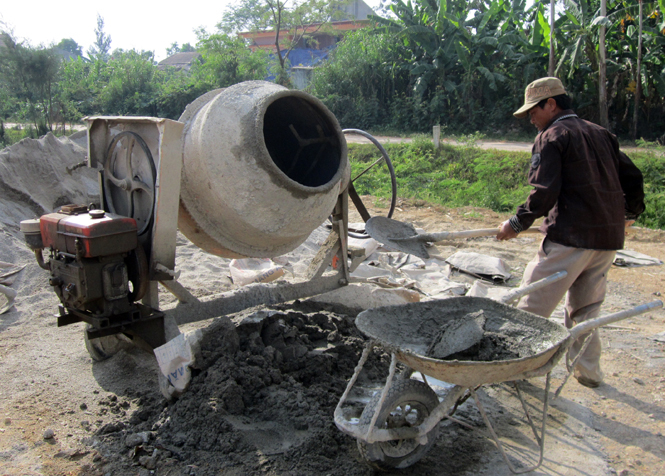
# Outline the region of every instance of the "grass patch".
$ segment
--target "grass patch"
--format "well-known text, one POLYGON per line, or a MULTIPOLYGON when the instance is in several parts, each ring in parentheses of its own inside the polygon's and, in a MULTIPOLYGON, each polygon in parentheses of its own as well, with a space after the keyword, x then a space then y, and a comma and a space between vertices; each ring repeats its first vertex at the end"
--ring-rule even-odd
MULTIPOLYGON (((526 182, 530 163, 530 154, 525 152, 489 150, 484 150, 473 146, 470 139, 469 145, 455 146, 444 144, 437 151, 428 136, 418 136, 410 143, 389 144, 385 146, 396 172, 399 197, 423 200, 448 207, 474 206, 488 208, 498 212, 511 212, 526 199, 531 188, 526 182)), ((642 171, 645 179, 646 211, 638 220, 638 225, 652 228, 665 229, 665 158, 659 147, 631 154, 631 158, 642 171)), ((390 197, 390 181, 387 167, 381 164, 374 167, 353 184, 359 193, 384 198, 390 197)), ((353 178, 381 156, 372 144, 348 144, 353 178)))

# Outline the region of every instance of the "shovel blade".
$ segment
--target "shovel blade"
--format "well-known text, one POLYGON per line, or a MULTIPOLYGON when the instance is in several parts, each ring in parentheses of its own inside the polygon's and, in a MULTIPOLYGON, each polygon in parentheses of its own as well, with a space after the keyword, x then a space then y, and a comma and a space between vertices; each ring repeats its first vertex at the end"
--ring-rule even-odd
POLYGON ((384 217, 371 217, 365 225, 366 232, 374 239, 390 249, 414 255, 422 259, 429 259, 429 254, 425 247, 424 242, 417 239, 411 240, 407 238, 417 238, 418 234, 413 225, 384 217))

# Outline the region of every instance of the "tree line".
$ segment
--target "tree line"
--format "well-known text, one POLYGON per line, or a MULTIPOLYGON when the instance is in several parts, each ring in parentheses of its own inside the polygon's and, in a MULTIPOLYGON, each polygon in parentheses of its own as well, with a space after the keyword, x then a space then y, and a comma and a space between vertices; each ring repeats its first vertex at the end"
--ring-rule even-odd
POLYGON ((315 72, 312 89, 346 123, 367 128, 383 125, 398 130, 427 130, 436 123, 458 132, 482 131, 500 134, 510 129, 531 128, 525 121, 513 121, 510 114, 523 103, 523 89, 531 81, 549 74, 560 77, 573 98, 576 110, 583 117, 606 125, 615 133, 625 136, 633 132, 633 138, 659 139, 665 131, 665 1, 650 3, 635 0, 607 2, 605 14, 601 15, 601 0, 566 0, 557 4, 561 11, 553 23, 547 20, 549 2, 536 2, 529 7, 526 0, 421 0, 413 1, 393 0, 390 5, 391 17, 376 19, 377 27, 371 31, 365 30, 345 39, 333 53, 333 59, 315 72), (606 68, 605 92, 602 96, 598 72, 606 68), (605 103, 607 119, 601 119, 599 106, 605 103))
MULTIPOLYGON (((103 30, 103 20, 96 31, 98 41, 88 52, 88 59, 80 55, 80 48, 73 39, 67 39, 51 47, 33 47, 23 42, 18 42, 7 31, 0 37, 5 47, 0 49, 0 117, 2 121, 30 123, 36 134, 40 135, 53 130, 58 125, 77 123, 85 116, 102 115, 141 115, 167 117, 177 119, 188 103, 207 91, 247 80, 265 78, 269 72, 266 52, 253 52, 247 48, 243 40, 235 36, 219 33, 209 34, 204 31, 199 32, 196 49, 201 55, 189 72, 172 68, 158 69, 153 52, 116 49, 111 52, 111 38, 103 30), (74 59, 63 60, 63 46, 74 50, 74 59)), ((170 54, 194 49, 189 45, 179 46, 175 43, 167 50, 170 54)))
MULTIPOLYGON (((512 120, 512 112, 522 104, 524 88, 530 81, 549 74, 560 77, 573 98, 576 111, 583 117, 604 124, 620 136, 656 140, 665 134, 665 2, 594 0, 530 1, 520 0, 389 0, 382 15, 371 17, 371 26, 345 36, 330 54, 328 61, 313 70, 309 91, 325 103, 345 127, 406 132, 426 132, 436 123, 453 133, 483 132, 495 135, 532 130, 528 123, 512 120)), ((54 129, 54 125, 78 121, 85 115, 145 115, 178 118, 187 104, 204 92, 246 80, 271 78, 288 86, 288 40, 277 38, 283 52, 276 56, 261 50, 253 51, 234 33, 243 27, 297 31, 297 24, 283 24, 289 11, 282 0, 242 0, 228 11, 214 33, 198 30, 195 49, 201 55, 189 71, 157 68, 153 52, 111 49, 111 37, 104 32, 102 18, 98 19, 96 44, 89 51, 89 61, 81 57, 63 61, 57 47, 81 50, 71 38, 51 47, 33 47, 3 32, 0 50, 0 119, 30 122, 41 133, 54 129)), ((322 26, 335 18, 331 9, 317 19, 322 26)), ((316 20, 317 16, 304 14, 300 3, 299 22, 316 20)), ((322 12, 321 3, 312 2, 313 10, 322 12)), ((173 43, 170 53, 184 50, 173 43)))

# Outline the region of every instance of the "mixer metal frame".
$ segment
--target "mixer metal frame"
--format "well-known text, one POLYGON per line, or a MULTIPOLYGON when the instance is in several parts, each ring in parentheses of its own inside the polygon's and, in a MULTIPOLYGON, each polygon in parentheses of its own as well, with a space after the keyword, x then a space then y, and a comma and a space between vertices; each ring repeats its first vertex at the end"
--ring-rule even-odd
MULTIPOLYGON (((115 334, 124 334, 136 345, 150 351, 179 334, 179 325, 226 315, 259 305, 271 305, 313 296, 337 289, 349 283, 348 240, 348 186, 339 194, 332 215, 332 229, 327 239, 312 260, 303 279, 295 283, 255 284, 230 292, 198 299, 176 280, 175 263, 175 251, 182 162, 182 123, 166 119, 143 117, 98 116, 88 118, 88 166, 99 170, 100 195, 104 201, 103 208, 109 210, 107 186, 122 183, 123 177, 108 178, 109 166, 105 162, 111 156, 112 148, 117 146, 117 135, 123 134, 130 138, 137 136, 143 143, 140 150, 143 156, 150 155, 155 168, 154 207, 151 217, 143 217, 144 222, 151 222, 150 232, 138 237, 148 256, 149 285, 140 309, 152 309, 152 313, 143 313, 136 319, 123 320, 122 324, 101 329, 93 321, 86 331, 86 339, 94 344, 93 340, 115 334), (159 282, 179 300, 178 304, 168 310, 159 310, 159 282), (339 264, 337 269, 326 272, 333 261, 339 264)), ((127 157, 120 159, 131 165, 132 146, 125 146, 127 157)), ((69 314, 68 323, 87 319, 69 314)), ((131 194, 130 181, 138 178, 129 176, 124 179, 131 194)))

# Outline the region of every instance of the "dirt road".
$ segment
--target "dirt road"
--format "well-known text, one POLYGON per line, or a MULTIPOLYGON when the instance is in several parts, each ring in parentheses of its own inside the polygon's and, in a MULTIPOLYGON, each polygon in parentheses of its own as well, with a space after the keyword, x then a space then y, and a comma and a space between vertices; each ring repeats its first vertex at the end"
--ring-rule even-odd
MULTIPOLYGON (((483 139, 475 142, 475 146, 488 150, 494 149, 494 150, 517 151, 531 153, 533 142, 525 142, 483 139)), ((406 137, 382 136, 378 135, 374 137, 383 144, 411 142, 412 138, 406 137)), ((350 134, 346 136, 348 142, 355 143, 371 143, 367 138, 354 134, 350 134)), ((622 150, 628 154, 638 151, 644 152, 645 149, 634 147, 628 147, 622 146, 622 150)), ((460 145, 461 142, 451 139, 444 138, 440 141, 453 145, 460 145)))

